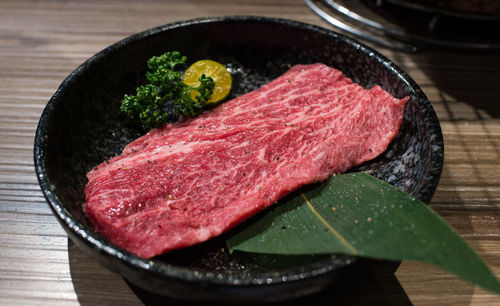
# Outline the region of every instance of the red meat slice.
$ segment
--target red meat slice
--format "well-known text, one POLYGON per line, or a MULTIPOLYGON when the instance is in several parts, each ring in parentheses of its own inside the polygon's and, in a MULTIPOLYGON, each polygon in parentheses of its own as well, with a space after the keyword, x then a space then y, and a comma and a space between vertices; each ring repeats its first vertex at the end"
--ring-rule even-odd
POLYGON ((152 130, 128 145, 121 155, 103 163, 87 174, 89 181, 84 191, 87 202, 84 207, 85 213, 98 232, 116 245, 141 257, 149 258, 165 252, 199 243, 222 233, 267 207, 286 194, 306 184, 324 180, 333 173, 339 173, 381 154, 396 135, 401 124, 407 99, 396 99, 378 86, 366 90, 354 83, 337 70, 322 64, 293 66, 288 72, 257 90, 231 100, 197 117, 152 130))

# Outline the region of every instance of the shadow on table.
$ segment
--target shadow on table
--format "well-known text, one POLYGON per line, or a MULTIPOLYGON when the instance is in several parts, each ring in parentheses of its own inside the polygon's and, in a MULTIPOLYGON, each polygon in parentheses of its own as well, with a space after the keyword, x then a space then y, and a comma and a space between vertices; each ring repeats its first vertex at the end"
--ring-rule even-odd
MULTIPOLYGON (((485 174, 484 168, 477 164, 478 157, 476 148, 472 148, 468 140, 473 138, 464 126, 470 123, 483 134, 480 139, 482 145, 491 147, 494 155, 490 160, 495 163, 500 157, 500 150, 496 145, 498 138, 487 122, 500 118, 500 57, 498 52, 483 52, 429 49, 419 54, 410 55, 412 60, 416 67, 402 67, 412 76, 412 69, 415 75, 419 69, 424 75, 417 81, 427 95, 437 111, 438 116, 442 124, 446 122, 445 139, 445 157, 447 145, 458 146, 462 150, 460 160, 446 159, 440 181, 445 183, 447 187, 456 187, 464 184, 461 177, 457 179, 454 167, 467 165, 471 169, 468 173, 469 179, 479 186, 488 186, 495 184, 485 174)), ((449 202, 440 202, 440 197, 435 197, 436 210, 442 217, 455 216, 450 220, 452 226, 459 228, 461 232, 470 233, 475 232, 471 219, 476 214, 480 214, 479 208, 475 208, 467 199, 463 199, 464 193, 458 192, 459 188, 448 188, 443 192, 448 200, 453 198, 453 205, 445 205, 449 202)), ((460 299, 461 305, 470 305, 475 286, 457 278, 451 279, 444 275, 433 278, 435 282, 442 282, 435 288, 429 288, 435 294, 439 294, 439 288, 443 288, 443 282, 449 283, 442 295, 448 291, 459 292, 460 298, 455 296, 453 301, 460 299)), ((409 288, 405 286, 405 278, 413 277, 424 280, 428 276, 422 271, 414 270, 414 275, 408 276, 411 269, 406 269, 400 279, 408 294, 413 297, 420 294, 418 288, 409 288)), ((492 199, 496 196, 485 189, 484 197, 492 199)), ((397 54, 394 61, 403 63, 406 61, 397 54)), ((480 246, 475 246, 475 252, 483 253, 480 246)), ((439 184, 436 194, 440 192, 439 184)))
MULTIPOLYGON (((468 176, 480 186, 498 186, 490 178, 485 170, 484 166, 478 163, 477 148, 471 147, 469 140, 474 138, 462 126, 469 122, 474 124, 477 132, 481 133, 479 145, 489 149, 487 160, 481 161, 495 164, 500 158, 500 150, 497 133, 489 122, 500 118, 500 51, 484 52, 439 50, 435 50, 430 52, 424 52, 415 56, 414 60, 418 67, 438 90, 438 101, 430 101, 437 104, 440 110, 438 116, 442 122, 450 122, 447 133, 454 134, 453 145, 462 147, 463 156, 458 163, 467 163, 471 168, 468 176)), ((471 208, 461 198, 460 193, 455 193, 448 196, 458 200, 459 209, 463 211, 471 208)), ((490 199, 494 199, 496 195, 485 188, 484 196, 490 199)), ((460 225, 468 231, 474 232, 470 219, 467 224, 460 225)), ((453 176, 448 174, 445 160, 445 167, 442 177, 450 180, 453 176)), ((449 161, 447 167, 454 167, 453 161, 449 161)), ((458 182, 453 186, 459 186, 463 182, 458 182)), ((445 134, 445 155, 447 141, 445 134)))
MULTIPOLYGON (((360 264, 340 281, 333 284, 319 293, 290 301, 269 304, 278 306, 302 304, 309 305, 365 305, 411 305, 410 301, 394 274, 398 266, 397 263, 382 261, 361 260, 360 264)), ((137 305, 142 303, 149 306, 160 305, 195 305, 192 304, 151 293, 128 282, 117 275, 108 271, 95 262, 75 246, 69 239, 68 241, 69 259, 70 269, 73 285, 79 301, 82 306, 99 305, 137 305)), ((204 303, 204 305, 222 305, 215 303, 204 303)))
MULTIPOLYGON (((337 282, 326 288, 319 293, 287 301, 257 304, 261 305, 284 306, 291 305, 384 305, 412 305, 395 276, 394 273, 398 266, 398 263, 380 261, 362 260, 356 269, 337 282)), ((150 293, 141 288, 129 283, 130 287, 144 304, 148 306, 165 305, 167 300, 169 305, 195 305, 165 298, 159 295, 150 293)), ((226 305, 217 302, 203 303, 211 306, 222 305, 226 305)), ((245 305, 240 303, 237 305, 245 305)), ((247 305, 254 305, 254 303, 247 305)))
POLYGON ((141 305, 141 302, 130 289, 122 278, 116 274, 109 271, 101 266, 77 247, 69 238, 68 240, 68 253, 71 276, 73 284, 79 303, 83 306, 106 305, 141 305))
MULTIPOLYGON (((411 56, 417 66, 439 91, 440 101, 430 101, 434 104, 443 104, 444 108, 439 118, 452 121, 461 120, 481 120, 491 118, 500 118, 500 59, 499 52, 483 52, 440 50, 429 50, 411 56), (457 107, 458 104, 466 104, 469 108, 457 107)), ((396 53, 395 58, 397 62, 405 62, 397 57, 396 53)), ((425 90, 426 83, 420 85, 425 90)), ((412 72, 410 68, 404 70, 412 72)), ((433 92, 427 95, 432 96, 433 92)))

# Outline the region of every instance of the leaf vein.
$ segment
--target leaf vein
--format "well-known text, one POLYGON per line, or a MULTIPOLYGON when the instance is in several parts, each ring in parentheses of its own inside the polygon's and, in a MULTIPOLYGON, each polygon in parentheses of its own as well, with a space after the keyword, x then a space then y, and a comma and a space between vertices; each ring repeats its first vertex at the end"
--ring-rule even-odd
POLYGON ((359 255, 359 251, 354 247, 339 233, 317 212, 307 198, 304 193, 301 193, 302 198, 304 199, 306 203, 309 208, 320 221, 327 227, 329 231, 333 233, 333 235, 337 237, 345 246, 351 250, 354 255, 359 255))

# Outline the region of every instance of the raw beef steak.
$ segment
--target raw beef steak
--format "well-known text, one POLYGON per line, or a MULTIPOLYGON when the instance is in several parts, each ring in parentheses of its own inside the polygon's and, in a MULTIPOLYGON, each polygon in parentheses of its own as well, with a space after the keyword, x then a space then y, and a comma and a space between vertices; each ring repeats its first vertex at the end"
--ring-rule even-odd
POLYGON ((101 164, 87 174, 89 181, 85 189, 86 203, 84 207, 85 213, 98 232, 116 245, 141 257, 149 258, 165 252, 198 243, 220 234, 267 207, 288 193, 306 184, 324 180, 333 173, 339 173, 381 154, 396 135, 402 121, 406 99, 396 99, 378 86, 366 90, 354 83, 337 70, 322 64, 293 66, 288 72, 257 90, 229 101, 197 117, 152 130, 128 145, 121 155, 101 164))

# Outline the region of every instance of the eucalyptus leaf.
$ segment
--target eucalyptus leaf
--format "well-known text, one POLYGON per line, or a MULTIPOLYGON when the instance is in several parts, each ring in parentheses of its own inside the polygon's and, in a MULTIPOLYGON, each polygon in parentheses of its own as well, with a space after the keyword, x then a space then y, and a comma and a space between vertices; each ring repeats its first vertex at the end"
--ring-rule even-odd
POLYGON ((500 293, 500 284, 493 274, 481 259, 461 237, 440 217, 425 204, 395 187, 364 173, 350 173, 330 177, 326 182, 298 192, 277 204, 261 217, 237 231, 226 241, 231 251, 237 250, 247 252, 288 255, 319 254, 336 253, 387 260, 412 260, 435 265, 496 293, 500 293))

